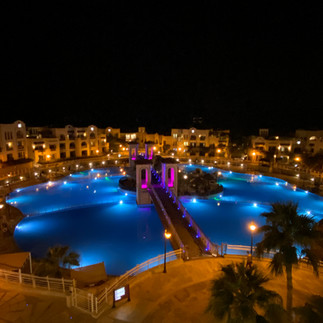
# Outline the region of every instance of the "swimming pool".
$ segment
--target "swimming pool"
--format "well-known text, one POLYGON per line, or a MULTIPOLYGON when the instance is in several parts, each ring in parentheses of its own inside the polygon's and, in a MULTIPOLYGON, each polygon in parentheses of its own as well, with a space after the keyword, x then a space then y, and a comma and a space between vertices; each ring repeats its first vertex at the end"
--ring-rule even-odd
MULTIPOLYGON (((317 195, 297 188, 283 180, 271 177, 259 175, 253 175, 220 170, 212 167, 198 166, 193 165, 182 168, 188 172, 194 171, 198 167, 207 172, 219 172, 219 182, 224 188, 223 192, 215 197, 207 199, 181 198, 183 204, 194 218, 205 234, 214 242, 218 243, 225 242, 231 244, 237 244, 250 245, 250 232, 248 226, 252 220, 259 226, 265 224, 265 218, 260 216, 261 213, 271 211, 271 203, 276 202, 292 201, 298 204, 298 212, 301 214, 306 214, 313 217, 317 221, 323 218, 323 198, 317 195)), ((260 236, 255 235, 254 239, 255 243, 261 240, 260 236)))
MULTIPOLYGON (((92 170, 74 174, 61 180, 24 188, 11 193, 7 201, 21 210, 27 216, 17 225, 14 236, 20 249, 31 251, 34 256, 43 256, 48 247, 58 244, 67 245, 80 254, 82 266, 104 261, 108 274, 121 274, 138 264, 163 252, 164 245, 162 225, 154 206, 137 207, 135 195, 122 193, 117 186, 121 176, 118 168, 92 170)), ((207 236, 215 243, 226 242, 232 244, 250 244, 249 222, 253 221, 260 225, 265 221, 258 214, 270 210, 270 202, 292 200, 299 203, 299 212, 312 214, 316 220, 323 219, 323 198, 293 187, 284 181, 274 178, 229 172, 207 167, 186 165, 181 167, 190 172, 198 167, 207 172, 221 171, 219 181, 224 187, 223 193, 213 198, 203 199, 182 197, 181 201, 207 236)), ((167 249, 171 250, 170 244, 167 249)))
MULTIPOLYGON (((121 274, 135 266, 164 252, 163 228, 154 206, 142 207, 137 207, 135 195, 122 193, 118 188, 118 183, 121 176, 117 169, 110 169, 108 174, 106 170, 94 170, 76 174, 55 182, 37 185, 18 190, 12 193, 7 201, 20 209, 27 217, 20 222, 16 228, 14 235, 16 242, 21 249, 31 251, 34 256, 43 256, 48 248, 56 244, 67 245, 81 255, 81 265, 84 266, 104 261, 107 273, 114 275, 121 274)), ((173 250, 168 244, 168 251, 173 250)))

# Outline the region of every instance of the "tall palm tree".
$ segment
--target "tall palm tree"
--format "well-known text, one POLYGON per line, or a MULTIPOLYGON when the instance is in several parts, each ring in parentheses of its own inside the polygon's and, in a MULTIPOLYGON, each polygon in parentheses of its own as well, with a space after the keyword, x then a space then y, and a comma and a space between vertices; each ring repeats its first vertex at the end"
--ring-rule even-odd
POLYGON ((315 222, 312 217, 304 215, 299 215, 297 211, 298 205, 292 202, 285 203, 273 203, 271 212, 262 213, 261 216, 266 217, 266 224, 259 228, 259 232, 265 233, 262 241, 257 244, 256 253, 261 256, 265 252, 274 251, 275 253, 270 265, 272 272, 278 275, 282 274, 285 268, 287 283, 287 299, 286 308, 290 314, 292 307, 292 292, 293 288, 292 277, 292 272, 293 266, 299 262, 298 253, 298 249, 305 255, 313 267, 314 271, 318 274, 318 268, 319 260, 317 256, 313 253, 311 248, 313 244, 318 237, 319 231, 315 229, 315 222))
POLYGON ((79 266, 79 254, 71 251, 69 253, 69 246, 56 246, 49 248, 46 254, 45 258, 41 259, 36 267, 35 272, 36 275, 44 276, 57 277, 59 278, 62 277, 62 268, 70 268, 70 266, 79 266))
MULTIPOLYGON (((260 272, 256 266, 246 268, 245 262, 230 264, 226 266, 222 266, 221 270, 223 274, 221 277, 214 280, 211 289, 211 297, 206 311, 212 313, 217 319, 229 322, 257 322, 261 318, 265 321, 263 317, 256 311, 260 309, 264 311, 275 308, 281 308, 282 300, 278 293, 265 289, 262 285, 270 280, 260 272)), ((264 317, 268 316, 267 312, 264 317)))

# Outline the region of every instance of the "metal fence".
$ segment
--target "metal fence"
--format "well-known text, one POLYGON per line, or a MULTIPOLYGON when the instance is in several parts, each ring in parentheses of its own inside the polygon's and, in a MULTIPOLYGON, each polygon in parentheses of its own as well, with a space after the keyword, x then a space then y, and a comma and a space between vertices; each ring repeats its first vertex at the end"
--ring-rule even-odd
POLYGON ((31 274, 25 274, 20 272, 22 271, 16 272, 4 270, 0 270, 0 278, 10 283, 15 283, 31 287, 37 289, 52 291, 52 292, 65 293, 69 291, 71 287, 75 287, 75 282, 74 280, 54 278, 36 276, 31 274))

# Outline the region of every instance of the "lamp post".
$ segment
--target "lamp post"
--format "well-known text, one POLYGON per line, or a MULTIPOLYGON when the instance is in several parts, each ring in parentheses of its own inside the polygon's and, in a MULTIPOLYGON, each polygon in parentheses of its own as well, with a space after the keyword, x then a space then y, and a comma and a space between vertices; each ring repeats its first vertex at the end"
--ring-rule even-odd
POLYGON ((168 272, 166 270, 166 248, 167 240, 171 238, 171 233, 166 230, 165 229, 164 236, 165 239, 163 240, 165 241, 164 246, 164 268, 163 273, 164 273, 168 272))
POLYGON ((257 229, 256 225, 252 222, 249 226, 249 228, 251 232, 251 246, 250 251, 252 257, 253 251, 253 234, 256 229, 257 229))

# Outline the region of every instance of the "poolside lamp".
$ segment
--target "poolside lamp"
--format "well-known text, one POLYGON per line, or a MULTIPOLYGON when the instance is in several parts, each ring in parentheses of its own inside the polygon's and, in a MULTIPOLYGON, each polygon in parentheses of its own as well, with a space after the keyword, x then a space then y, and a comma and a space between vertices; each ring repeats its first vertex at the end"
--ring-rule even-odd
POLYGON ((250 223, 249 228, 251 232, 251 249, 250 247, 251 257, 253 253, 253 236, 254 232, 257 228, 257 227, 252 221, 251 224, 250 223))
POLYGON ((164 244, 164 268, 163 273, 164 273, 168 272, 166 270, 166 248, 167 240, 171 238, 171 233, 166 230, 165 230, 164 234, 165 240, 164 238, 165 243, 164 244))

